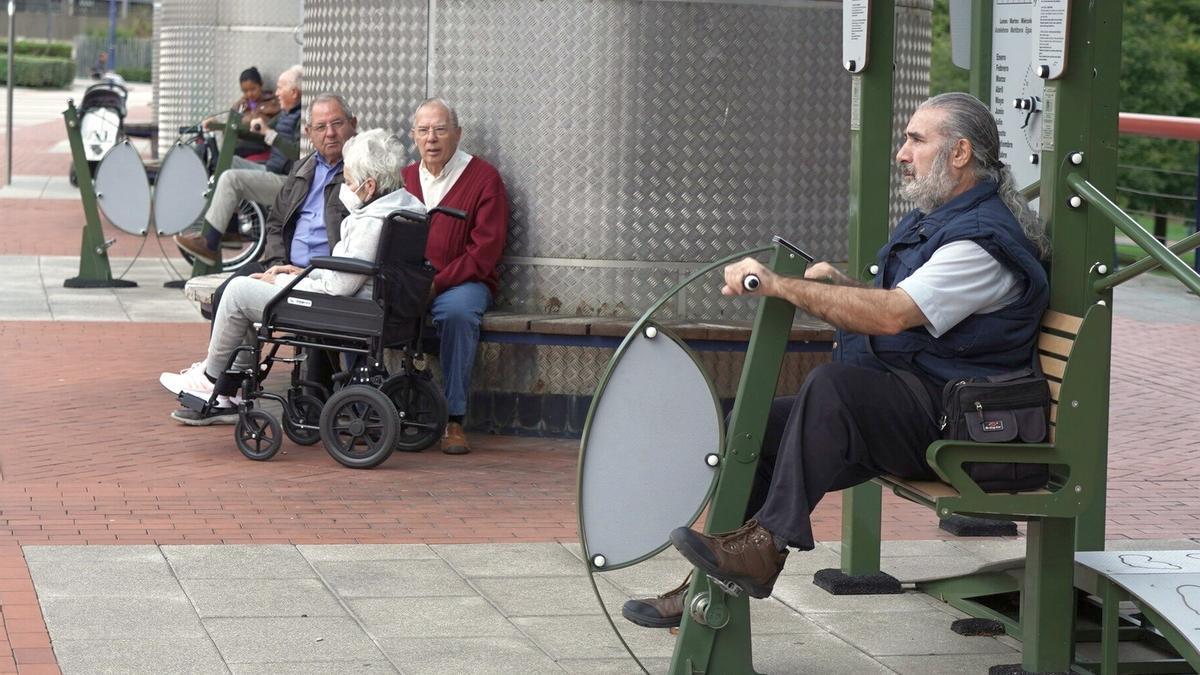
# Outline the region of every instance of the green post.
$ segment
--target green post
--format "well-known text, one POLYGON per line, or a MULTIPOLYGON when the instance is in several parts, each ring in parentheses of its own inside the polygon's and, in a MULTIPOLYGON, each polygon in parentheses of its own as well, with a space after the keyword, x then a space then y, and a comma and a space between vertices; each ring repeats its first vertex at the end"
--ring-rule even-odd
MULTIPOLYGON (((1062 78, 1046 82, 1043 106, 1041 205, 1043 220, 1052 224, 1051 309, 1082 317, 1088 307, 1099 301, 1112 302, 1111 289, 1096 291, 1093 270, 1100 263, 1112 269, 1114 226, 1100 209, 1086 206, 1073 207, 1069 199, 1076 193, 1067 183, 1069 174, 1078 174, 1107 195, 1114 193, 1116 181, 1122 16, 1122 1, 1097 3, 1072 0, 1069 24, 1067 66, 1062 78), (1077 165, 1072 162, 1073 155, 1081 162, 1077 165)), ((1102 481, 1087 510, 1080 516, 1075 533, 1077 550, 1104 550, 1105 485, 1102 481)), ((1094 424, 1107 429, 1108 410, 1096 410, 1094 424)), ((1097 449, 1097 461, 1107 464, 1107 446, 1097 449)), ((1101 400, 1109 399, 1106 391, 1101 400)))
MULTIPOLYGON (((760 303, 747 352, 732 414, 720 473, 705 528, 706 533, 731 531, 743 524, 769 414, 796 307, 781 298, 765 298, 760 303)), ((702 594, 707 594, 710 617, 729 618, 722 628, 695 621, 686 607, 670 670, 675 675, 706 673, 717 675, 748 675, 753 673, 748 596, 729 597, 702 574, 695 574, 688 595, 689 603, 702 594)), ((777 244, 768 266, 778 273, 789 276, 803 276, 808 261, 781 244, 777 244)))
MULTIPOLYGON (((236 149, 239 131, 240 116, 236 112, 231 111, 223 129, 223 135, 217 163, 206 193, 206 213, 221 175, 231 166, 236 149)), ((216 264, 209 265, 198 259, 194 261, 192 277, 200 276, 222 272, 221 255, 221 247, 218 246, 216 254, 216 264)), ((203 220, 201 234, 205 235, 212 229, 207 220, 203 220)))
MULTIPOLYGON (((895 146, 892 136, 895 0, 874 0, 870 7, 870 38, 867 66, 862 72, 852 76, 851 147, 849 228, 849 276, 866 281, 874 276, 870 269, 879 248, 887 241, 889 229, 890 186, 895 146)), ((880 564, 880 530, 882 495, 880 486, 872 481, 843 491, 841 572, 849 576, 863 576, 878 573, 880 564)))
POLYGON ((1027 532, 1027 553, 1020 613, 1022 626, 1022 668, 1029 673, 1056 673, 1069 671, 1072 662, 1073 626, 1075 611, 1075 600, 1072 571, 1074 566, 1074 520, 1069 518, 1046 518, 1029 522, 1027 532))
POLYGON ((63 113, 85 219, 81 242, 79 275, 64 281, 64 287, 71 288, 135 287, 137 282, 113 278, 107 254, 93 181, 83 145, 78 112, 73 101, 69 99, 67 108, 63 113))
POLYGON ((993 0, 971 0, 971 51, 969 81, 969 92, 990 108, 992 96, 991 84, 993 13, 993 0))

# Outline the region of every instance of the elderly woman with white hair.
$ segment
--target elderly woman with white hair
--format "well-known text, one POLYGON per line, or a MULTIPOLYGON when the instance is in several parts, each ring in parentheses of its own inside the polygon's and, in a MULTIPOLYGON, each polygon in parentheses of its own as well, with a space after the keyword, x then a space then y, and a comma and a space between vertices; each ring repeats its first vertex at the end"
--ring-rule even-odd
MULTIPOLYGON (((380 129, 361 132, 347 141, 344 147, 344 180, 338 196, 350 212, 341 224, 341 238, 330 255, 375 261, 383 223, 388 214, 398 209, 426 210, 421 202, 405 190, 401 173, 405 161, 403 145, 398 137, 380 129)), ((237 403, 229 398, 236 392, 236 382, 221 381, 222 391, 214 388, 236 348, 245 341, 253 323, 261 320, 265 305, 304 270, 291 265, 278 265, 258 274, 233 279, 228 285, 215 315, 206 359, 178 373, 162 373, 159 382, 176 396, 184 391, 206 399, 217 393, 217 407, 230 407, 237 403)), ((295 286, 299 290, 345 296, 370 293, 371 285, 367 276, 317 268, 295 286)))

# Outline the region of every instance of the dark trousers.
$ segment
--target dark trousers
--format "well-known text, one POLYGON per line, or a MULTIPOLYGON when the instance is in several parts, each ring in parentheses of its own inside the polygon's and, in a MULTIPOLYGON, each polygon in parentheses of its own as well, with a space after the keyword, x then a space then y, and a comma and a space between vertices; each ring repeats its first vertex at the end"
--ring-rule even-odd
POLYGON ((940 434, 903 382, 892 373, 838 363, 820 365, 809 375, 797 396, 775 399, 772 407, 745 519, 756 518, 760 524, 795 548, 810 550, 815 546, 809 515, 826 493, 857 485, 885 473, 911 479, 932 479, 937 476, 925 461, 925 450, 940 434))
MULTIPOLYGON (((337 369, 336 363, 337 352, 304 347, 304 352, 307 356, 302 373, 303 379, 320 384, 329 392, 332 387, 332 378, 337 369)), ((212 317, 216 317, 216 311, 226 287, 235 278, 265 272, 267 268, 258 262, 250 262, 238 268, 215 290, 212 301, 212 317)), ((241 383, 222 374, 214 387, 217 394, 230 395, 235 394, 241 383)), ((306 392, 324 398, 324 393, 307 388, 306 392)))

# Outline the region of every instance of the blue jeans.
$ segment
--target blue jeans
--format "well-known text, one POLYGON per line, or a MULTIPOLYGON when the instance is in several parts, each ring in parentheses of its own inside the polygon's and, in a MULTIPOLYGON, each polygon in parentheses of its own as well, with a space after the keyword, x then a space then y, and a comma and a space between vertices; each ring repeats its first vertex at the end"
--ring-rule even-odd
POLYGON ((444 291, 435 298, 432 304, 431 313, 440 337, 440 362, 443 374, 449 415, 465 415, 472 368, 479 339, 481 319, 492 299, 487 286, 480 282, 467 282, 444 291))

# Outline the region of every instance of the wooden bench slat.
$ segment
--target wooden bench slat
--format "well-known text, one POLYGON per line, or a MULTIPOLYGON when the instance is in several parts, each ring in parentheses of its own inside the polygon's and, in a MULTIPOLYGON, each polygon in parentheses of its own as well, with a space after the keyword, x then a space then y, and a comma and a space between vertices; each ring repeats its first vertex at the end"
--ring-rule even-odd
POLYGON ((1041 365, 1044 373, 1049 377, 1054 377, 1061 380, 1065 371, 1066 361, 1054 358, 1041 358, 1041 365))
POLYGON ((1039 337, 1038 342, 1038 348, 1040 351, 1059 356, 1065 359, 1069 357, 1073 344, 1072 340, 1048 333, 1042 332, 1039 337))
POLYGON ((508 332, 528 332, 531 315, 500 312, 489 312, 484 315, 481 326, 481 329, 485 331, 508 332))
POLYGON ((1083 320, 1082 318, 1048 309, 1043 316, 1042 321, 1042 325, 1058 331, 1072 335, 1076 335, 1083 320))
POLYGON ((918 493, 932 501, 938 498, 959 496, 959 492, 948 484, 938 481, 910 481, 891 475, 883 475, 877 479, 894 488, 899 487, 906 490, 918 493))
POLYGON ((1059 394, 1061 387, 1061 383, 1056 381, 1052 379, 1048 379, 1048 384, 1050 389, 1052 401, 1055 402, 1059 401, 1059 394))

